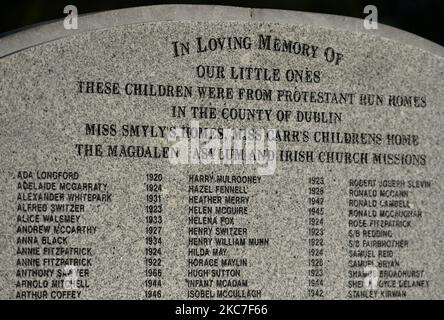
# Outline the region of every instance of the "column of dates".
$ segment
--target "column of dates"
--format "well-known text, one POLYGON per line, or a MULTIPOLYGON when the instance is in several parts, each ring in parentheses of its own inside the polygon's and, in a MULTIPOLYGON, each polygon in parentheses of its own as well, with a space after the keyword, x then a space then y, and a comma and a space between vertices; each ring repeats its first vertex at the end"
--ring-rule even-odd
POLYGON ((308 271, 308 293, 309 298, 325 298, 324 285, 324 219, 325 210, 324 212, 324 177, 310 177, 308 187, 308 271))
POLYGON ((162 188, 162 174, 158 173, 149 173, 146 175, 145 188, 146 193, 145 218, 146 220, 145 235, 145 298, 150 299, 158 299, 162 297, 162 228, 163 218, 162 213, 163 209, 161 196, 162 188))

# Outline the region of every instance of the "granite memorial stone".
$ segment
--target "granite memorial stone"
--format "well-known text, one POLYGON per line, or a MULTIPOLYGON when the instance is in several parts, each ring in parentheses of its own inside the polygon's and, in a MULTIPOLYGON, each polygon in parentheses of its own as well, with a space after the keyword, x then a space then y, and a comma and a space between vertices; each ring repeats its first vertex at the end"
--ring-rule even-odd
POLYGON ((443 243, 444 239, 443 190, 444 51, 441 46, 403 31, 379 24, 378 30, 366 30, 361 19, 308 13, 215 6, 168 5, 127 9, 79 16, 77 30, 66 30, 61 20, 0 37, 0 204, 0 298, 7 299, 444 299, 443 243))

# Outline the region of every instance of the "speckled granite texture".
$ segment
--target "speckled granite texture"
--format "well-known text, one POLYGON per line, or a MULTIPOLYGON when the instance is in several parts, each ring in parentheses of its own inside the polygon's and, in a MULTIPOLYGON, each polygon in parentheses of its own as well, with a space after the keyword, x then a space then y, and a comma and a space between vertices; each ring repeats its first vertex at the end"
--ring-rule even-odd
MULTIPOLYGON (((79 17, 79 31, 64 31, 61 21, 27 30, 0 39, 0 204, 0 299, 15 299, 20 290, 17 261, 20 257, 17 228, 27 224, 16 217, 32 214, 19 212, 18 205, 38 202, 18 200, 18 185, 24 181, 38 183, 37 171, 78 172, 78 182, 107 184, 100 191, 112 193, 112 200, 107 202, 88 201, 74 225, 97 227, 93 233, 68 235, 67 241, 70 247, 90 247, 92 252, 87 280, 89 287, 80 289, 79 299, 146 299, 145 275, 146 223, 146 173, 162 173, 162 287, 162 299, 188 298, 189 220, 189 174, 257 176, 257 167, 249 165, 173 165, 166 159, 95 156, 87 157, 77 154, 76 144, 168 146, 168 140, 153 136, 128 137, 123 135, 123 125, 166 126, 189 126, 192 119, 191 107, 215 107, 218 115, 224 108, 270 109, 271 120, 245 121, 222 119, 199 119, 199 126, 210 128, 260 128, 306 132, 309 139, 278 143, 278 151, 313 151, 316 159, 323 152, 368 153, 370 158, 376 153, 426 156, 426 162, 418 164, 351 164, 292 161, 278 161, 274 174, 261 177, 261 183, 246 185, 249 199, 248 215, 235 218, 234 226, 248 229, 248 238, 269 238, 269 245, 264 247, 243 246, 227 247, 231 258, 248 258, 248 267, 239 267, 251 290, 261 290, 261 299, 311 299, 309 279, 322 279, 325 299, 350 299, 350 280, 364 280, 350 277, 350 271, 363 269, 350 267, 351 234, 357 230, 393 230, 392 238, 408 240, 408 248, 394 250, 393 265, 382 270, 425 270, 419 280, 430 281, 427 286, 408 288, 405 298, 444 299, 443 234, 443 160, 444 60, 442 47, 410 34, 384 26, 374 32, 362 30, 362 20, 318 14, 226 7, 196 6, 157 6, 121 10, 79 17), (422 217, 393 219, 412 223, 404 228, 374 226, 361 228, 350 226, 350 179, 404 181, 406 186, 391 188, 408 192, 408 208, 421 211, 422 217), (280 70, 280 81, 197 78, 196 69, 200 65, 224 66, 228 76, 230 67, 246 66, 280 70), (309 207, 323 207, 322 241, 322 276, 309 276, 309 227, 309 207), (272 101, 199 98, 197 86, 272 90, 272 101), (277 100, 278 90, 348 93, 356 94, 353 103, 300 102, 277 100), (127 83, 192 86, 192 97, 166 97, 124 94, 127 83), (226 37, 251 37, 252 49, 220 50, 197 53, 196 40, 226 37), (315 142, 315 132, 376 133, 382 136, 380 144, 315 142), (260 35, 311 45, 307 55, 257 49, 260 35), (79 81, 100 81, 118 83, 121 94, 79 93, 79 81), (340 114, 342 120, 334 124, 297 121, 296 111, 313 111, 340 114), (320 81, 297 82, 285 80, 285 71, 296 70, 320 71, 320 81), (324 178, 322 205, 311 205, 309 177, 324 178), (116 125, 117 135, 87 135, 84 128, 87 123, 116 125), (387 144, 387 134, 418 135, 419 144, 395 146, 387 144), (418 97, 418 107, 390 106, 391 96, 418 97), (384 98, 380 106, 359 104, 359 94, 377 94, 384 98), (174 57, 174 41, 190 42, 190 54, 174 57), (329 47, 342 55, 339 64, 327 62, 323 52, 329 47), (187 106, 187 115, 182 118, 172 117, 172 106, 187 106), (290 110, 293 116, 287 121, 276 121, 277 110, 290 110), (19 171, 33 172, 32 180, 19 177, 19 171), (415 181, 427 181, 428 187, 412 188, 415 181)), ((45 247, 39 235, 39 248, 45 247)), ((64 223, 47 223, 52 227, 64 223)), ((196 248, 217 248, 203 245, 196 248)), ((60 295, 52 298, 73 298, 60 295)), ((200 183, 214 187, 218 184, 200 183)))

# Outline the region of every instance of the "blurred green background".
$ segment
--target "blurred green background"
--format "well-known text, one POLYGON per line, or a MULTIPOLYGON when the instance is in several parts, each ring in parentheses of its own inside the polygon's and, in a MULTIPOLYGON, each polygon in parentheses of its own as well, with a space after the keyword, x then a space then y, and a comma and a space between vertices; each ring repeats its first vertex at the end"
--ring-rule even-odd
POLYGON ((49 20, 64 18, 63 8, 70 3, 78 8, 79 14, 137 6, 180 3, 197 4, 213 4, 265 8, 305 11, 351 16, 360 18, 364 17, 363 8, 368 4, 374 5, 378 8, 379 22, 399 28, 444 45, 444 0, 393 0, 377 1, 347 0, 343 1, 325 0, 289 0, 257 1, 154 1, 128 0, 124 1, 108 0, 104 1, 82 0, 37 1, 18 0, 2 3, 1 18, 1 34, 33 24, 49 20))

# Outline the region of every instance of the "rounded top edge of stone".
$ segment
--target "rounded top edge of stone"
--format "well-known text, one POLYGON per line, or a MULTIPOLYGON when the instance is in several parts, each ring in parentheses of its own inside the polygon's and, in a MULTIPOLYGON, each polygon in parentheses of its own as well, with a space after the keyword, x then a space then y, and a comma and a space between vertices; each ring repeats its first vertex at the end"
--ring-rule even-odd
POLYGON ((406 31, 382 24, 378 22, 378 29, 368 30, 364 28, 363 19, 352 17, 318 13, 276 9, 268 9, 213 5, 167 4, 161 5, 134 7, 114 10, 80 14, 78 18, 78 29, 67 30, 63 26, 63 19, 51 20, 0 35, 0 59, 26 49, 59 39, 90 31, 140 23, 170 21, 226 21, 279 23, 293 25, 308 25, 318 27, 322 27, 339 31, 345 31, 361 33, 392 40, 405 44, 420 48, 440 57, 444 57, 444 47, 431 41, 406 31))

